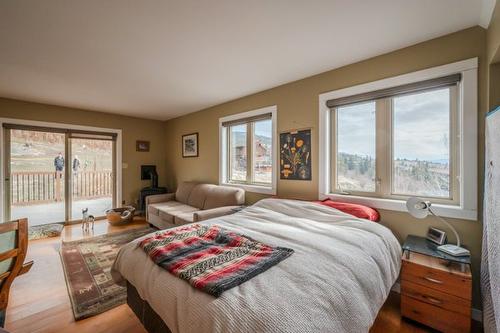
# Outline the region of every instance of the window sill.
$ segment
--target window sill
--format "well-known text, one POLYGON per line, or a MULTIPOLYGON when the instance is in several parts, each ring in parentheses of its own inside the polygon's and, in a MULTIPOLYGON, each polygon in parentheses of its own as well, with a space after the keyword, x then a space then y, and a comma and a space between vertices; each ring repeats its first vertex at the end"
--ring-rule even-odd
POLYGON ((221 183, 220 185, 226 186, 235 187, 243 189, 248 192, 257 193, 263 194, 276 195, 276 189, 271 187, 249 184, 245 184, 225 183, 221 183))
MULTIPOLYGON (((404 212, 407 212, 406 201, 401 200, 367 197, 351 195, 345 195, 329 193, 330 194, 320 194, 320 200, 329 198, 335 200, 364 205, 379 209, 404 212)), ((477 221, 477 210, 466 209, 460 206, 437 204, 432 204, 433 210, 437 215, 444 217, 469 220, 477 221)))

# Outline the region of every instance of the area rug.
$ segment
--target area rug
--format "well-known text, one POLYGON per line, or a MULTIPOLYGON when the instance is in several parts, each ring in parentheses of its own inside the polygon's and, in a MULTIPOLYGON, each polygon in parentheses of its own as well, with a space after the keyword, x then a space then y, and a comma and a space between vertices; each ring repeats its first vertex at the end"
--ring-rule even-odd
POLYGON ((60 236, 64 226, 63 224, 53 223, 54 224, 49 224, 34 226, 30 226, 28 230, 28 236, 29 240, 34 240, 47 238, 52 237, 56 237, 60 236))
POLYGON ((67 286, 72 305, 75 320, 83 319, 101 313, 126 302, 126 287, 115 283, 111 277, 110 270, 120 248, 125 244, 144 235, 155 231, 155 229, 147 228, 141 228, 89 238, 81 240, 62 243, 60 254, 66 279, 67 286))

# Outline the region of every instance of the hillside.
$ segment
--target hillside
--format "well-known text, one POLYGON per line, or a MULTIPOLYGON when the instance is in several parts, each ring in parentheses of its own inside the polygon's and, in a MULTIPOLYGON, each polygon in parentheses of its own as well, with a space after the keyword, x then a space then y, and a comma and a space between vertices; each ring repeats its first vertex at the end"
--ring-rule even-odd
MULTIPOLYGON (((12 130, 11 141, 11 172, 30 171, 54 171, 54 158, 61 152, 64 156, 65 148, 64 142, 65 138, 64 134, 56 133, 42 132, 19 130, 12 130)), ((73 154, 77 155, 81 162, 81 170, 111 170, 112 166, 111 161, 111 141, 80 139, 71 139, 73 154)), ((66 158, 66 166, 70 163, 68 158, 66 158)))
MULTIPOLYGON (((450 188, 449 166, 446 160, 432 161, 411 160, 405 159, 397 159, 393 165, 393 193, 402 194, 408 194, 435 197, 448 197, 450 188)), ((375 191, 375 161, 372 157, 343 153, 339 153, 339 157, 337 162, 340 190, 349 191, 375 191)))

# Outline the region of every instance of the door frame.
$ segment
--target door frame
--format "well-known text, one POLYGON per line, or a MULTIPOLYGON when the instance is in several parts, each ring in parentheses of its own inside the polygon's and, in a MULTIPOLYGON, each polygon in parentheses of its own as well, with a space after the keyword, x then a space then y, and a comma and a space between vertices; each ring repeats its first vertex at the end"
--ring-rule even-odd
POLYGON ((0 198, 0 217, 3 222, 7 220, 6 211, 6 199, 8 196, 6 186, 5 187, 6 168, 5 161, 8 159, 6 155, 10 149, 4 149, 5 139, 5 132, 2 124, 6 123, 29 126, 33 126, 55 128, 99 132, 116 134, 115 158, 116 168, 115 183, 116 195, 116 204, 121 206, 122 200, 122 130, 120 129, 107 128, 79 125, 51 122, 38 121, 12 118, 0 118, 0 149, 2 152, 0 155, 0 177, 1 181, 0 198))

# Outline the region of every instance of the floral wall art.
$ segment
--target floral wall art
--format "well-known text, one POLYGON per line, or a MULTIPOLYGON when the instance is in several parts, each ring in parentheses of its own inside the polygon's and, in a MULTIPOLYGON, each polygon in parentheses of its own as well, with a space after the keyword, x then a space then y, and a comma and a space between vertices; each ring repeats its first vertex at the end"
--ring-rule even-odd
POLYGON ((297 180, 311 180, 311 129, 305 129, 294 131, 284 132, 280 134, 280 179, 297 180))

